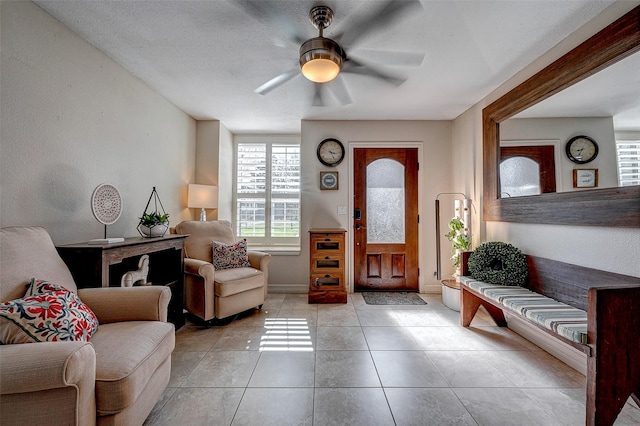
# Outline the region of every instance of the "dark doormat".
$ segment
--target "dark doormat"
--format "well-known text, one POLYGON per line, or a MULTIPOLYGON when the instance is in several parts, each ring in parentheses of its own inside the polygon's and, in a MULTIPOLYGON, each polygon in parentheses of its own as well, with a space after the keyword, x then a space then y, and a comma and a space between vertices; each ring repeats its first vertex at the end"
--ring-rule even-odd
POLYGON ((427 303, 417 293, 409 292, 361 292, 366 304, 375 305, 426 305, 427 303))

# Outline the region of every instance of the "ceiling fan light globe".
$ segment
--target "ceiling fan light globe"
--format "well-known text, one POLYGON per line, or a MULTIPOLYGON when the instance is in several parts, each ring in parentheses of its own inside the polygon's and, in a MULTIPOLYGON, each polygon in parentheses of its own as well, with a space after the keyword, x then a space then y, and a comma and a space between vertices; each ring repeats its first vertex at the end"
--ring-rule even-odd
POLYGON ((344 52, 340 46, 333 40, 322 37, 318 37, 306 41, 300 48, 300 65, 302 73, 308 80, 318 83, 323 83, 331 81, 339 74, 344 58, 344 52))
POLYGON ((340 72, 340 66, 330 59, 315 59, 302 65, 302 72, 304 76, 312 82, 323 83, 333 80, 340 72))

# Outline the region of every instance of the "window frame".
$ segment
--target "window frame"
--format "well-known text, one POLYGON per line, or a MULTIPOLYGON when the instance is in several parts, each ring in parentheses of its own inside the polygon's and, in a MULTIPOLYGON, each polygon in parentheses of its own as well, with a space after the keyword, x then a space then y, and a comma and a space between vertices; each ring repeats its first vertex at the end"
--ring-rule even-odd
MULTIPOLYGON (((640 131, 630 131, 626 132, 616 132, 615 136, 616 154, 616 169, 618 180, 618 187, 627 187, 637 185, 637 183, 632 183, 626 185, 621 172, 621 164, 619 150, 619 145, 626 144, 633 145, 637 145, 640 149, 640 131)), ((636 160, 640 163, 640 153, 636 160)), ((637 179, 629 179, 633 182, 637 179)))
MULTIPOLYGON (((277 145, 295 145, 299 147, 301 157, 301 139, 299 135, 234 135, 233 187, 232 206, 232 221, 234 232, 238 238, 246 238, 249 247, 266 251, 299 252, 300 248, 301 220, 299 211, 298 224, 298 237, 271 237, 267 235, 263 237, 242 237, 238 231, 238 198, 244 198, 265 199, 265 234, 271 233, 272 201, 279 198, 289 199, 294 197, 287 195, 280 196, 272 194, 272 146, 277 145), (238 156, 240 144, 265 144, 266 148, 265 187, 264 197, 251 194, 238 194, 238 156)), ((301 190, 302 180, 300 175, 299 189, 297 197, 301 212, 301 190)), ((301 163, 299 172, 301 175, 301 163)))

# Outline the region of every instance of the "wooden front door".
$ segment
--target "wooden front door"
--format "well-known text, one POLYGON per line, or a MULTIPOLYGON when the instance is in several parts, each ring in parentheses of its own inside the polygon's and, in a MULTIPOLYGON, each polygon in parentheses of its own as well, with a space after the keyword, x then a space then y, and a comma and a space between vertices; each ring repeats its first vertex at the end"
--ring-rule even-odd
POLYGON ((354 153, 354 281, 356 291, 418 291, 418 148, 355 148, 354 153))

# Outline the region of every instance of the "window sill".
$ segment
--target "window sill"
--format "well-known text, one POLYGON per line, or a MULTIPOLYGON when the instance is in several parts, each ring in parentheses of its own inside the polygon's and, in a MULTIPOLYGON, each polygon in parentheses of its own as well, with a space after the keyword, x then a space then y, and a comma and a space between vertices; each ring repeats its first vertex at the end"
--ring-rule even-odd
POLYGON ((248 246, 248 250, 253 250, 268 253, 272 255, 279 256, 296 256, 300 255, 301 250, 299 246, 258 246, 260 245, 252 246, 248 246))

